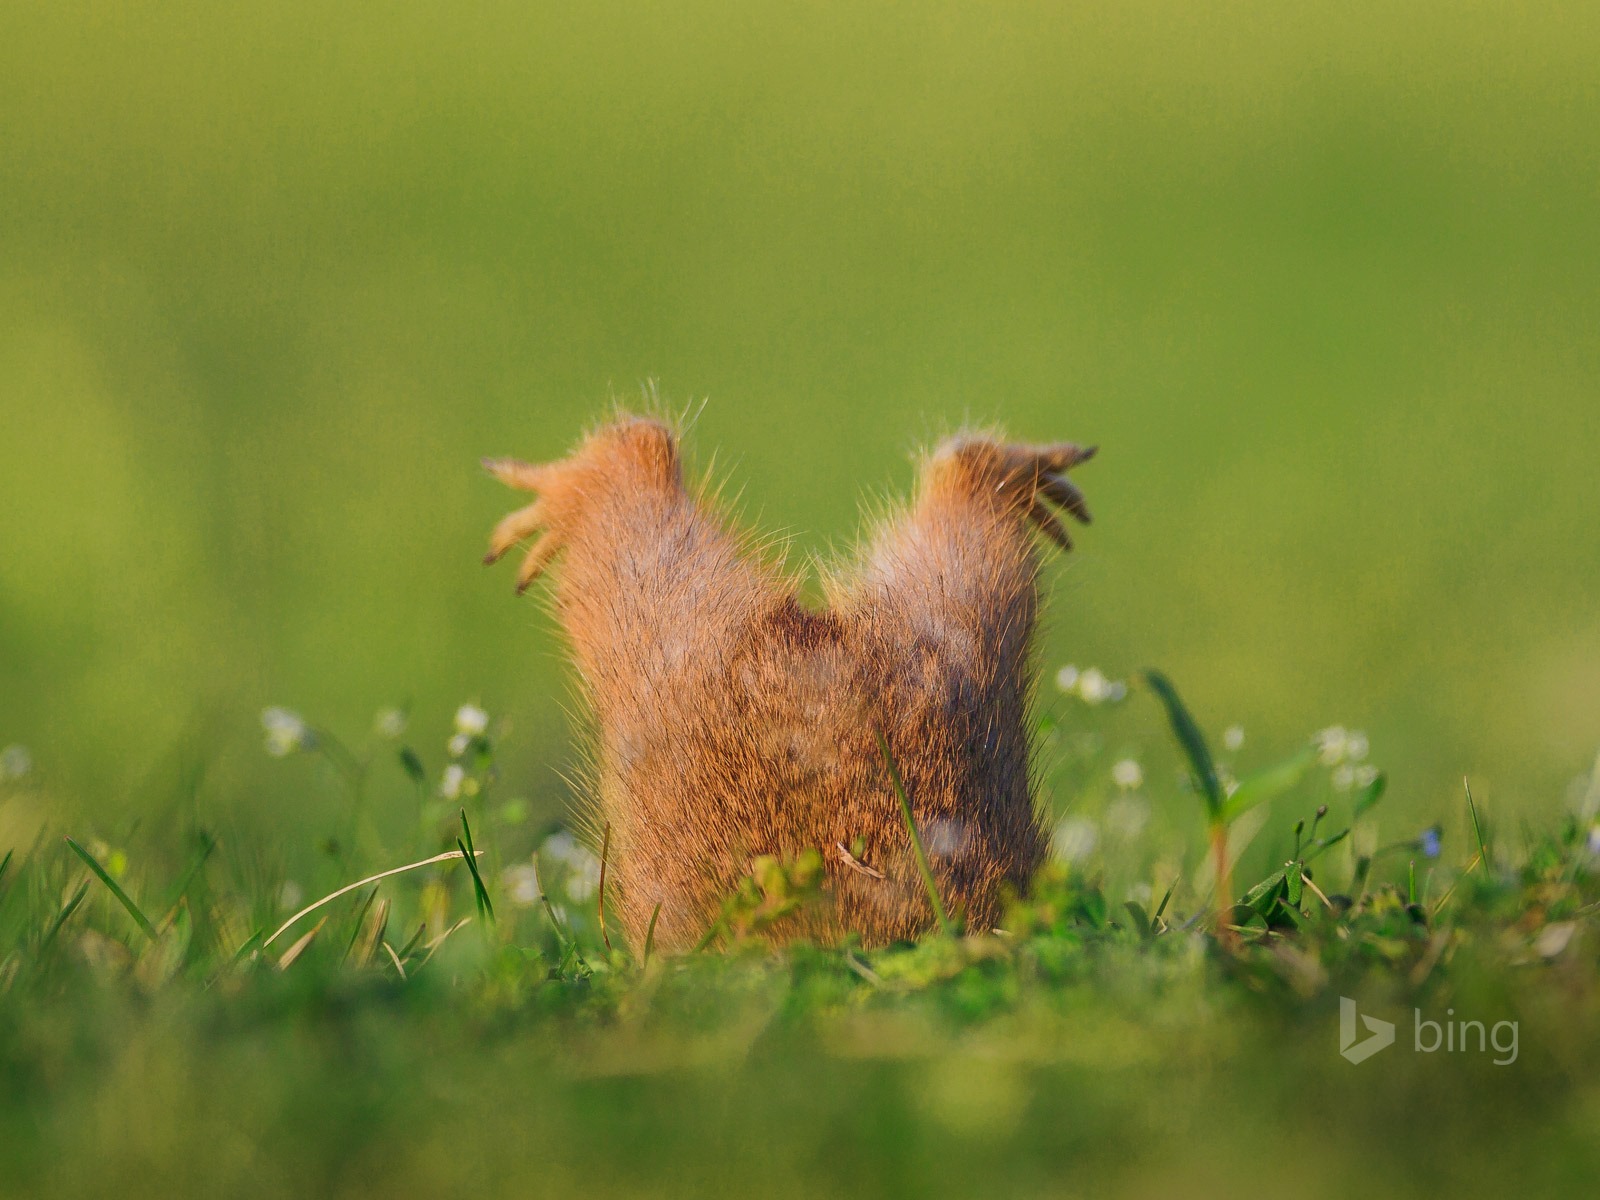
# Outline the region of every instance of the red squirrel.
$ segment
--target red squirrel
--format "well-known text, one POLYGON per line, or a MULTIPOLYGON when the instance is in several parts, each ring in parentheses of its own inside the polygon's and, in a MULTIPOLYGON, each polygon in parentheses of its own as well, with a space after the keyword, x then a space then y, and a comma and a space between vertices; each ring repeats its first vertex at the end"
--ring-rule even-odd
POLYGON ((1028 728, 1040 565, 1036 534, 1067 550, 1073 545, 1055 507, 1087 525, 1085 498, 1066 473, 1096 452, 1074 444, 1024 445, 974 433, 947 438, 923 458, 915 500, 871 530, 857 564, 824 579, 825 608, 803 605, 795 582, 754 552, 750 541, 685 484, 677 436, 662 420, 622 416, 595 431, 568 458, 540 466, 504 458, 484 463, 503 483, 538 496, 495 526, 486 563, 528 542, 516 579, 520 594, 556 559, 554 599, 596 727, 595 767, 599 821, 610 825, 610 874, 622 926, 637 949, 653 921, 657 946, 682 949, 703 937, 756 857, 818 849, 825 858, 829 903, 809 907, 775 925, 772 936, 834 939, 854 931, 867 946, 916 937, 936 921, 890 773, 897 767, 944 906, 976 931, 994 927, 1006 884, 1021 891, 1045 857, 1047 841, 1031 797, 1028 728))

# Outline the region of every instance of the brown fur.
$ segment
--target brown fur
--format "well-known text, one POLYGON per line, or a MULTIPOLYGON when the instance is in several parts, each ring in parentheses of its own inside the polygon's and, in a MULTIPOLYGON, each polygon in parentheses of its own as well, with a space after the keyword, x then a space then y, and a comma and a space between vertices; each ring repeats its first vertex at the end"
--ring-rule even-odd
POLYGON ((518 577, 522 591, 563 548, 555 600, 598 731, 597 777, 601 818, 612 826, 611 865, 622 923, 637 948, 658 905, 657 943, 666 948, 690 945, 708 929, 725 897, 759 854, 790 856, 813 846, 825 854, 831 905, 789 919, 777 933, 830 938, 855 930, 868 945, 916 936, 934 919, 877 739, 881 732, 899 768, 945 904, 976 930, 994 926, 1003 882, 1023 887, 1046 852, 1031 798, 1027 725, 1039 566, 1033 531, 1071 547, 1046 499, 1088 522, 1082 496, 1064 473, 1094 452, 1072 445, 1024 446, 972 435, 947 440, 923 461, 918 496, 907 511, 877 527, 857 568, 827 580, 828 607, 816 612, 802 605, 793 582, 762 562, 685 488, 675 436, 659 421, 625 417, 593 433, 570 458, 540 467, 503 459, 486 464, 502 481, 540 496, 496 527, 488 562, 535 535, 518 577))

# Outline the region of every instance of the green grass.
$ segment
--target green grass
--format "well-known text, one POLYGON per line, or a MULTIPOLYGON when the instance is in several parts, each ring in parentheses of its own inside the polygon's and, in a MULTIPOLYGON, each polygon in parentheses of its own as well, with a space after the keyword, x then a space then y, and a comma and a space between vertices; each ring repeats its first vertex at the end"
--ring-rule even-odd
POLYGON ((7 7, 0 25, 0 514, 0 741, 30 745, 74 801, 110 824, 175 795, 169 757, 205 747, 204 800, 313 820, 309 789, 264 786, 247 730, 253 712, 283 696, 350 730, 376 698, 415 696, 432 720, 473 691, 520 730, 504 764, 538 812, 560 812, 568 731, 551 633, 476 563, 507 498, 477 467, 483 455, 557 458, 608 405, 656 377, 670 402, 699 412, 688 453, 727 477, 751 525, 792 536, 791 565, 847 544, 878 497, 912 488, 911 450, 961 421, 996 422, 1028 440, 1078 439, 1105 447, 1083 479, 1097 522, 1053 581, 1045 648, 1051 662, 1088 654, 1122 674, 1158 661, 1209 711, 1283 743, 1334 719, 1379 731, 1410 817, 1457 793, 1463 771, 1494 812, 1530 817, 1593 757, 1600 734, 1600 557, 1589 552, 1599 479, 1600 236, 1590 164, 1600 158, 1599 9, 1577 0, 1535 5, 1319 3, 1132 1, 1110 5, 939 3, 919 16, 874 0, 745 5, 689 0, 664 8, 539 0, 472 11, 413 0, 339 6, 284 0, 263 8, 129 0, 114 12, 67 0, 7 7))
MULTIPOLYGON (((326 904, 273 870, 274 848, 198 823, 185 838, 131 829, 118 847, 51 820, 29 847, 0 863, 0 1146, 8 1195, 222 1195, 865 1195, 1236 1195, 1248 1188, 1335 1197, 1363 1187, 1394 1195, 1559 1194, 1600 1167, 1592 1131, 1600 1079, 1600 838, 1592 810, 1600 779, 1570 813, 1510 838, 1487 813, 1459 813, 1460 839, 1385 825, 1382 784, 1359 734, 1331 729, 1254 777, 1276 780, 1270 794, 1231 809, 1238 747, 1216 750, 1171 683, 1157 675, 1156 696, 1109 703, 1087 687, 1038 736, 1086 772, 1119 779, 1099 800, 1085 785, 1057 839, 1060 852, 990 936, 934 931, 917 944, 770 947, 762 936, 803 905, 822 902, 819 857, 758 861, 696 952, 633 956, 601 934, 595 856, 497 797, 497 724, 466 709, 427 790, 411 786, 432 755, 392 736, 355 751, 279 711, 267 729, 274 750, 320 762, 329 802, 418 805, 407 834, 372 830, 369 849, 322 841, 326 904), (1167 716, 1186 767, 1135 781, 1115 757, 1119 724, 1159 736, 1167 716), (1339 997, 1399 1026, 1397 1044, 1357 1067, 1338 1055, 1339 997), (1425 1020, 1482 1020, 1495 1041, 1482 1052, 1416 1051, 1414 1010, 1425 1020), (1219 820, 1243 885, 1219 905, 1210 863, 1219 820), (1271 812, 1244 850, 1247 815, 1271 812), (1183 777, 1214 778, 1221 805, 1183 777)), ((32 775, 11 779, 0 813, 28 804, 32 775)))

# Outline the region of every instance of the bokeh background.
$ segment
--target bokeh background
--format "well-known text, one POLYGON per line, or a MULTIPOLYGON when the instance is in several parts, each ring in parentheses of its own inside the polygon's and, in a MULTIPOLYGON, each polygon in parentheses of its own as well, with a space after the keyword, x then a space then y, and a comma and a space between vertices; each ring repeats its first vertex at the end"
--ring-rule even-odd
POLYGON ((286 827, 309 813, 318 794, 261 757, 256 712, 283 703, 357 737, 384 703, 411 701, 419 728, 473 699, 509 722, 501 769, 544 809, 561 805, 574 743, 559 646, 550 618, 477 563, 486 531, 510 499, 476 467, 484 453, 559 456, 592 419, 654 378, 668 403, 698 410, 692 448, 738 488, 747 520, 789 534, 792 563, 850 545, 864 503, 909 487, 913 447, 962 421, 999 422, 1021 437, 1094 439, 1106 450, 1082 475, 1099 518, 1070 565, 1056 569, 1043 663, 1166 668, 1211 729, 1238 721, 1267 758, 1334 721, 1367 729, 1397 805, 1424 819, 1454 800, 1467 771, 1500 813, 1550 814, 1600 746, 1600 10, 1581 4, 1180 3, 671 5, 62 3, 0 14, 0 741, 25 743, 58 802, 119 819, 136 812, 177 755, 205 760, 204 799, 286 827))

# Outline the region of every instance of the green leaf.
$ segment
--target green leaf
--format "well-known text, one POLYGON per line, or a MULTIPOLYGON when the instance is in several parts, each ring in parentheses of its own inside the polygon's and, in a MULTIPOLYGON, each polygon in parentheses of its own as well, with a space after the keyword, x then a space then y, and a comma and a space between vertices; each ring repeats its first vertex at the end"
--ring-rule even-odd
POLYGON ((1152 933, 1151 921, 1140 904, 1132 900, 1125 902, 1124 906, 1137 928, 1141 938, 1147 940, 1151 937, 1152 933))
POLYGON ((1199 728, 1169 679, 1158 670, 1146 670, 1143 677, 1164 705, 1169 723, 1178 742, 1189 762, 1196 786, 1205 801, 1208 814, 1213 820, 1221 820, 1224 800, 1223 792, 1211 753, 1199 728))
POLYGON ((1385 793, 1387 786, 1387 773, 1380 772, 1358 797, 1354 806, 1354 816, 1358 818, 1377 804, 1385 793))
POLYGON ((155 927, 105 869, 87 850, 70 837, 65 837, 66 844, 87 864, 90 869, 112 893, 125 908, 144 934, 153 942, 158 937, 155 927))
POLYGON ((1298 860, 1286 864, 1284 875, 1286 884, 1285 895, 1289 904, 1298 907, 1304 892, 1304 864, 1298 860))
POLYGON ((426 781, 426 772, 423 764, 417 754, 410 746, 403 746, 399 752, 399 761, 405 772, 417 786, 423 786, 426 781))
POLYGON ((1294 758, 1245 777, 1223 803, 1222 816, 1224 821, 1231 822, 1243 813, 1288 791, 1295 786, 1315 759, 1314 751, 1308 750, 1294 758))
POLYGON ((1276 905, 1279 897, 1286 890, 1287 884, 1285 872, 1278 871, 1250 889, 1243 898, 1242 903, 1264 917, 1268 915, 1276 905))

